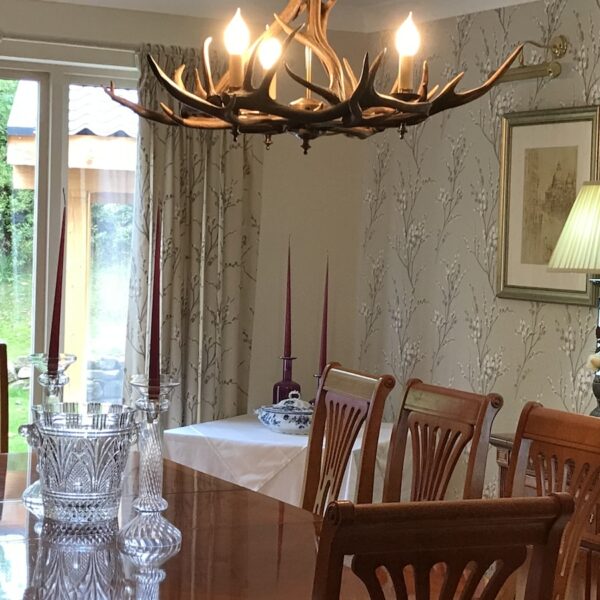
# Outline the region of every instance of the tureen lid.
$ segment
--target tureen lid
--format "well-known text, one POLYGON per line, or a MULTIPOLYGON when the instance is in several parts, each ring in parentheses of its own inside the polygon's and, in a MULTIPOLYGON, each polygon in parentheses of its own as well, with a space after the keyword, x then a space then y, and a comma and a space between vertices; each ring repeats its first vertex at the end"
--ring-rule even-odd
POLYGON ((299 393, 295 391, 291 391, 287 399, 285 399, 273 405, 260 407, 267 412, 286 413, 313 413, 313 408, 309 402, 302 400, 299 393))

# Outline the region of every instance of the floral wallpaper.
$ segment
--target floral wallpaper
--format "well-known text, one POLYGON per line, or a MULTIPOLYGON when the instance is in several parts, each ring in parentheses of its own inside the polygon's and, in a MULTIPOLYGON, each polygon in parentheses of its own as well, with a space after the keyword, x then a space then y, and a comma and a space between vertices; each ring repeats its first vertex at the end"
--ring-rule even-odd
MULTIPOLYGON (((479 101, 432 117, 422 125, 409 129, 403 141, 395 131, 378 136, 371 141, 369 170, 363 200, 363 220, 358 357, 362 369, 393 372, 399 382, 397 390, 411 377, 482 393, 498 392, 506 402, 496 422, 495 431, 513 431, 524 402, 536 399, 548 406, 581 413, 589 412, 596 404, 591 391, 592 373, 585 368, 586 357, 594 350, 595 310, 585 307, 537 303, 495 297, 498 244, 499 180, 502 114, 506 112, 592 104, 600 100, 600 44, 599 40, 600 0, 547 0, 425 24, 421 29, 433 83, 445 83, 456 71, 467 70, 463 86, 474 86, 496 67, 516 44, 524 40, 547 42, 560 32, 572 43, 563 62, 563 74, 555 80, 539 79, 498 85, 479 101)), ((526 50, 527 62, 546 60, 546 50, 526 50)), ((396 391, 385 416, 394 419, 402 391, 396 391)), ((373 50, 387 44, 385 35, 372 37, 373 50)))

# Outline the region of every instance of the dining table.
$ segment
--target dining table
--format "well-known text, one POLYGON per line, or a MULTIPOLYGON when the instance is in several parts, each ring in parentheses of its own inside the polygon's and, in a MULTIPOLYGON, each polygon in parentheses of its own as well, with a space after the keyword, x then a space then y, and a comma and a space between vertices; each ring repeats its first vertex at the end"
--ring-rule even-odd
MULTIPOLYGON (((297 506, 301 505, 302 493, 308 441, 308 435, 292 435, 271 430, 260 423, 256 415, 249 414, 170 429, 164 432, 164 456, 178 463, 297 506)), ((375 463, 373 501, 381 501, 388 452, 393 424, 383 422, 380 428, 375 463)), ((341 486, 339 499, 354 500, 358 478, 363 436, 361 431, 352 448, 341 486)), ((412 470, 409 464, 406 469, 404 497, 409 498, 408 483, 411 477, 412 470)))
MULTIPOLYGON (((169 504, 163 515, 182 532, 181 549, 162 565, 157 560, 143 568, 120 553, 114 535, 72 535, 67 531, 50 530, 23 506, 20 498, 25 487, 37 478, 34 454, 0 454, 0 599, 70 599, 121 598, 183 600, 310 600, 316 559, 321 518, 308 511, 168 460, 164 460, 163 495, 169 504)), ((126 472, 119 521, 121 527, 134 516, 132 502, 136 495, 138 462, 136 453, 132 453, 126 472)), ((367 597, 362 585, 349 569, 345 569, 343 579, 343 599, 363 600, 367 597)))

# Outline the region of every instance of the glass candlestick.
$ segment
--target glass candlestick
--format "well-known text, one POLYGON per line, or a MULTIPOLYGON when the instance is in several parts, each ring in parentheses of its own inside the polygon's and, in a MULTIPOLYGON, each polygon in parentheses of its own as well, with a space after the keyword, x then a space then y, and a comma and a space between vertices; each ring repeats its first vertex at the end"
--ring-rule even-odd
POLYGON ((55 402, 63 402, 64 387, 69 382, 69 378, 65 373, 69 366, 76 361, 76 356, 71 354, 60 354, 57 361, 51 361, 47 354, 39 353, 28 356, 28 362, 39 372, 38 381, 42 387, 43 391, 42 403, 55 402), (49 369, 51 362, 55 362, 56 369, 49 369))
MULTIPOLYGON (((76 356, 71 354, 60 354, 57 361, 50 361, 48 355, 43 353, 37 353, 29 356, 27 361, 39 372, 38 379, 43 391, 42 404, 50 404, 63 402, 64 387, 69 382, 69 378, 65 373, 69 366, 76 361, 76 356), (50 370, 49 365, 56 368, 50 370)), ((39 478, 25 489, 21 498, 25 507, 39 519, 43 517, 43 508, 41 488, 41 483, 39 478)))
POLYGON ((163 458, 162 433, 160 415, 168 410, 170 403, 170 395, 179 382, 162 375, 158 386, 150 386, 146 376, 137 375, 131 379, 131 384, 141 394, 134 404, 141 414, 138 435, 139 457, 139 488, 138 495, 133 502, 133 508, 138 514, 119 532, 118 543, 120 549, 136 568, 136 598, 142 600, 158 599, 158 591, 160 583, 164 577, 164 572, 157 567, 179 551, 182 539, 180 530, 164 518, 160 513, 167 508, 168 503, 162 496, 163 470, 163 458))
POLYGON ((160 512, 166 509, 169 503, 162 497, 163 467, 163 457, 161 415, 168 410, 170 403, 170 394, 180 384, 167 376, 161 376, 159 385, 150 385, 146 376, 138 375, 131 378, 131 384, 139 392, 140 396, 135 402, 135 406, 141 413, 138 442, 139 452, 139 489, 138 496, 132 506, 139 512, 160 512))

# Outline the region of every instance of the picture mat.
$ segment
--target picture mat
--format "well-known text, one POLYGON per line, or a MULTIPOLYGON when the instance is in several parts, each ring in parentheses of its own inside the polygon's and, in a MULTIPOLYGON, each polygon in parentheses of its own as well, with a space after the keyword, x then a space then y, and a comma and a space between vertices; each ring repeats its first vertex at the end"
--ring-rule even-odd
POLYGON ((508 224, 507 285, 544 289, 548 288, 584 292, 587 288, 587 274, 549 271, 546 265, 526 264, 521 263, 523 219, 523 197, 525 169, 525 149, 578 146, 577 161, 576 190, 579 190, 582 184, 590 179, 591 157, 592 121, 583 121, 517 126, 512 128, 510 167, 509 201, 510 205, 508 224))

